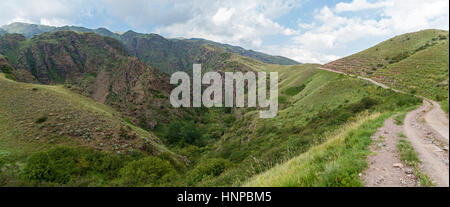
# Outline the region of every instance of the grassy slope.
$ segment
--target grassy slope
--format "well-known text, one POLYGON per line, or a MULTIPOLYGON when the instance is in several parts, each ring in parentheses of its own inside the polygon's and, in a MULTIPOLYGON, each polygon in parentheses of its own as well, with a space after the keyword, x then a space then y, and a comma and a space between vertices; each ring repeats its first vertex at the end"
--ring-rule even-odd
POLYGON ((381 125, 386 115, 381 116, 378 112, 374 114, 361 116, 355 121, 347 124, 336 131, 336 135, 328 138, 326 142, 320 145, 313 147, 305 153, 290 160, 250 179, 244 186, 260 187, 265 186, 291 187, 324 186, 361 186, 356 172, 361 172, 365 166, 365 155, 370 152, 366 149, 370 142, 370 137, 381 125))
POLYGON ((449 64, 449 52, 448 54, 449 42, 448 31, 438 30, 424 30, 418 32, 401 35, 388 40, 366 50, 342 59, 326 64, 325 67, 346 72, 370 77, 389 86, 409 92, 413 92, 431 99, 444 102, 444 109, 448 107, 448 96, 449 90, 448 86, 449 64))
POLYGON ((395 102, 405 96, 385 90, 361 80, 325 71, 317 70, 318 65, 306 64, 290 66, 266 65, 256 61, 252 61, 245 58, 240 60, 242 64, 253 65, 253 69, 261 71, 279 71, 280 85, 280 96, 286 97, 281 104, 278 116, 272 119, 259 119, 257 111, 249 110, 243 112, 234 124, 216 144, 210 153, 207 153, 206 157, 218 157, 228 159, 236 164, 216 178, 206 179, 196 185, 203 186, 218 186, 241 185, 246 179, 263 172, 278 164, 307 151, 312 147, 322 143, 346 122, 355 118, 359 112, 349 114, 339 110, 358 102, 365 97, 375 98, 380 101, 375 110, 388 111, 396 108, 395 102), (290 89, 305 85, 304 90, 299 90, 297 94, 287 93, 290 89))
POLYGON ((146 131, 128 124, 120 118, 119 113, 110 107, 96 102, 90 99, 75 93, 61 86, 51 86, 20 83, 5 79, 4 75, 0 73, 0 152, 4 155, 16 157, 25 157, 31 153, 51 148, 58 145, 81 146, 88 146, 107 151, 120 151, 124 152, 138 149, 147 143, 155 147, 156 151, 168 151, 160 142, 156 136, 146 131), (136 138, 124 139, 120 133, 121 128, 129 134, 134 134, 136 138), (46 119, 41 123, 37 123, 39 119, 46 119))
POLYGON ((449 88, 448 85, 449 81, 448 77, 449 73, 449 42, 447 41, 432 47, 419 51, 408 58, 404 60, 376 71, 371 77, 376 80, 398 89, 408 92, 418 94, 434 100, 441 101, 448 99, 449 88))

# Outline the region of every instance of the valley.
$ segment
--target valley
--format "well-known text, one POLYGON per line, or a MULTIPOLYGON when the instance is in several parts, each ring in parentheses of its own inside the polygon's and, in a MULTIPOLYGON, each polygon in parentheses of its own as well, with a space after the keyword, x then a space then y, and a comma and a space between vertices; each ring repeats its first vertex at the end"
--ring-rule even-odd
POLYGON ((360 53, 323 65, 297 62, 289 59, 201 39, 168 39, 155 34, 142 34, 130 31, 119 35, 101 27, 95 30, 78 27, 53 27, 16 23, 2 27, 0 39, 0 182, 2 186, 182 186, 194 187, 228 186, 332 187, 367 186, 448 186, 448 31, 426 30, 395 37, 360 53), (278 72, 278 115, 270 119, 260 119, 259 112, 262 107, 186 108, 174 108, 169 101, 170 93, 176 86, 170 84, 170 75, 180 70, 194 77, 193 63, 202 64, 201 74, 208 72, 278 72))

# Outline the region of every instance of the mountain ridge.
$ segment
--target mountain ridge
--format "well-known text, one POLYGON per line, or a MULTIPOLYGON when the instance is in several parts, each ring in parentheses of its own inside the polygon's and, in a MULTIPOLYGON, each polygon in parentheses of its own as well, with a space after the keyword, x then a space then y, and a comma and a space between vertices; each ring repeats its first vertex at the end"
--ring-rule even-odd
POLYGON ((154 50, 156 51, 153 53, 163 53, 169 56, 173 56, 177 59, 183 59, 185 55, 190 53, 189 49, 198 48, 205 44, 211 44, 217 47, 224 49, 229 52, 253 58, 269 64, 273 64, 290 65, 299 64, 298 62, 282 56, 273 56, 251 50, 247 50, 242 47, 219 43, 199 38, 183 39, 168 39, 156 34, 148 34, 138 33, 130 30, 122 34, 112 32, 105 28, 90 29, 82 27, 70 26, 57 27, 40 25, 23 23, 16 23, 18 22, 0 27, 4 32, 21 34, 28 38, 47 32, 62 31, 93 32, 103 36, 111 37, 120 40, 128 48, 130 53, 135 55, 148 64, 166 73, 171 70, 175 71, 182 70, 190 70, 184 65, 190 65, 188 64, 179 63, 169 58, 164 61, 169 62, 172 67, 177 67, 173 69, 161 64, 151 65, 157 60, 161 60, 160 55, 157 59, 149 57, 148 54, 141 54, 142 52, 131 46, 130 37, 135 38, 139 41, 148 41, 155 37, 158 37, 158 41, 167 41, 171 45, 178 45, 173 48, 178 50, 172 50, 167 46, 164 48, 157 47, 145 48, 145 51, 154 50), (184 53, 179 51, 181 49, 186 50, 184 53))

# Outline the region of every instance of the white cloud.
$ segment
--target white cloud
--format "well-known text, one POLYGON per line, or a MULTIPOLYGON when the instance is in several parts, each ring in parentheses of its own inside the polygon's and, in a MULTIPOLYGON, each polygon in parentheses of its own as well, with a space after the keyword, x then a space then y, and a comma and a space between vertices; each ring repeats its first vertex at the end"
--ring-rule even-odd
POLYGON ((273 1, 269 0, 265 1, 252 0, 248 1, 233 0, 231 1, 209 1, 206 6, 202 6, 194 9, 195 13, 191 18, 183 22, 179 22, 157 28, 157 32, 170 37, 184 37, 189 38, 194 37, 203 38, 225 43, 238 45, 249 48, 257 48, 262 46, 262 37, 272 35, 284 35, 288 36, 297 34, 294 29, 284 27, 271 19, 284 14, 297 5, 290 1, 273 1))
POLYGON ((233 8, 228 9, 226 8, 220 8, 217 12, 213 17, 213 22, 217 25, 225 23, 230 20, 231 16, 235 13, 235 9, 233 8))
POLYGON ((355 0, 350 3, 338 3, 334 9, 324 6, 314 17, 314 22, 310 24, 300 23, 299 28, 308 30, 291 38, 295 44, 286 46, 285 55, 297 60, 304 59, 295 54, 297 52, 311 59, 311 62, 325 63, 339 56, 345 56, 350 55, 348 52, 349 45, 360 45, 364 46, 358 50, 365 49, 373 45, 364 44, 364 41, 371 40, 383 40, 404 33, 433 28, 448 30, 449 20, 449 2, 446 0, 431 0, 427 1, 415 0, 393 0, 388 2, 382 1, 373 3, 369 3, 364 0, 355 0), (360 11, 366 9, 377 9, 380 14, 378 19, 365 18, 357 15, 349 16, 338 15, 341 11, 360 11))
POLYGON ((380 8, 385 6, 389 5, 389 2, 385 1, 370 3, 365 0, 354 0, 350 3, 341 2, 336 5, 336 10, 337 12, 354 11, 359 11, 363 10, 380 8))
POLYGON ((302 62, 311 62, 324 63, 342 56, 347 56, 351 52, 362 50, 378 42, 399 34, 431 28, 448 29, 449 21, 449 0, 354 0, 349 3, 342 2, 335 4, 329 4, 320 8, 301 8, 301 0, 230 0, 226 1, 214 0, 194 0, 190 1, 180 0, 130 0, 126 1, 106 0, 89 1, 88 0, 1 0, 0 5, 0 25, 18 21, 22 22, 43 24, 56 26, 67 25, 90 25, 105 26, 117 30, 113 26, 147 32, 156 32, 168 37, 203 38, 224 43, 242 46, 248 49, 258 50, 269 54, 286 56, 302 62), (289 27, 279 18, 288 13, 296 25, 289 27), (300 18, 304 13, 312 11, 311 18, 300 18), (271 40, 270 46, 266 40, 271 40))
POLYGON ((46 0, 17 0, 15 1, 0 1, 0 25, 7 24, 14 22, 39 23, 50 25, 59 26, 62 24, 72 24, 72 21, 84 5, 90 2, 84 0, 74 1, 46 0))

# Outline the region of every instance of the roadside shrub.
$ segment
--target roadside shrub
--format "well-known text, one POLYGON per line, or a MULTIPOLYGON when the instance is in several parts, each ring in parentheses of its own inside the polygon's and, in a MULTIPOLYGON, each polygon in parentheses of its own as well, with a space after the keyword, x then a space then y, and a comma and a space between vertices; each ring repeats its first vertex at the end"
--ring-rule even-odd
POLYGON ((396 97, 394 102, 397 107, 411 106, 417 104, 421 102, 421 99, 411 96, 404 95, 400 95, 396 97))

